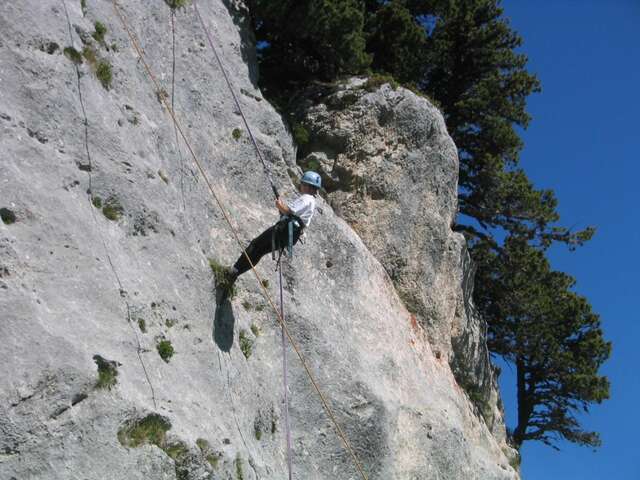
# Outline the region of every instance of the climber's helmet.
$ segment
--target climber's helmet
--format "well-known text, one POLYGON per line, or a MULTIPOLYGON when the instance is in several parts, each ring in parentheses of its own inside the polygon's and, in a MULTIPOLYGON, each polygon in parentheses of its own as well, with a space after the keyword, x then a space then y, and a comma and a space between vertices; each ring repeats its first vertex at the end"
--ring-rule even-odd
POLYGON ((306 171, 303 175, 300 182, 309 185, 317 189, 321 189, 321 178, 319 174, 313 171, 306 171))

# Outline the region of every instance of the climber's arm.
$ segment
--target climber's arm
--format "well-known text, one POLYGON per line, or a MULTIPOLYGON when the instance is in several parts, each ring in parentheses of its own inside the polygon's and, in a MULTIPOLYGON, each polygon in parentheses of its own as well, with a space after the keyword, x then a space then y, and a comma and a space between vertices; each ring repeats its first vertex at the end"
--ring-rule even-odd
POLYGON ((276 201, 276 207, 282 215, 287 215, 292 213, 291 210, 280 196, 276 201))

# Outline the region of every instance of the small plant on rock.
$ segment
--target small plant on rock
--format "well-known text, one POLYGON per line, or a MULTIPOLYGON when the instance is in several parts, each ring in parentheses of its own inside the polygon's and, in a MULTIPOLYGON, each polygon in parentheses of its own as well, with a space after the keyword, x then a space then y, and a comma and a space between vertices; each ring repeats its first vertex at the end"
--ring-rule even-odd
POLYGON ((96 75, 98 79, 101 83, 104 88, 108 90, 110 89, 112 80, 112 70, 111 65, 106 61, 100 60, 96 67, 96 75))
POLYGON ((171 429, 171 422, 166 418, 157 414, 151 414, 139 420, 130 423, 121 428, 118 432, 118 439, 123 446, 135 448, 145 444, 152 444, 161 448, 165 445, 166 439, 166 432, 171 429))
POLYGON ((165 0, 166 4, 172 9, 177 9, 185 7, 188 3, 188 0, 165 0))
POLYGON ((234 140, 238 141, 241 137, 242 135, 242 131, 238 128, 234 128, 232 132, 232 136, 234 140))
POLYGON ((105 25, 99 21, 96 21, 94 25, 95 29, 95 30, 92 35, 93 38, 98 42, 103 45, 105 44, 105 34, 107 33, 107 29, 105 25))
POLYGON ((16 222, 16 217, 15 213, 11 210, 5 207, 1 208, 0 209, 0 217, 3 223, 8 225, 12 224, 16 222))
POLYGON ((78 65, 82 64, 82 54, 74 48, 72 47, 66 47, 63 51, 64 55, 75 64, 78 65))
POLYGON ((198 447, 206 460, 212 468, 217 469, 219 461, 222 455, 220 453, 214 452, 209 442, 202 438, 195 440, 198 447))
POLYGON ((244 480, 244 476, 242 463, 242 459, 239 454, 234 461, 236 469, 236 479, 239 480, 244 480))
POLYGON ((118 199, 115 197, 110 197, 104 204, 102 211, 104 216, 108 219, 112 221, 117 221, 123 214, 124 210, 118 199))
POLYGON ((93 68, 96 66, 97 62, 97 56, 96 52, 93 48, 89 46, 85 46, 82 51, 82 55, 89 65, 93 68))
POLYGON ((216 287, 228 292, 228 298, 232 299, 236 294, 236 290, 235 283, 232 283, 228 267, 222 265, 212 258, 209 258, 209 264, 215 278, 216 287))
POLYGON ((166 339, 162 339, 156 346, 157 350, 161 358, 167 363, 169 363, 170 358, 174 355, 175 351, 170 341, 166 339))
POLYGON ((95 385, 95 388, 100 389, 110 389, 117 384, 117 378, 118 372, 117 368, 118 364, 117 362, 107 360, 99 355, 94 355, 93 359, 97 365, 98 369, 98 379, 95 385))
POLYGON ((248 333, 246 330, 242 329, 239 334, 239 342, 240 348, 243 354, 247 360, 251 356, 254 342, 248 335, 248 333))
POLYGON ((301 124, 295 123, 292 128, 292 132, 294 140, 298 146, 304 146, 308 144, 310 139, 310 135, 308 130, 301 124))
POLYGON ((166 320, 165 318, 165 325, 167 328, 171 328, 177 324, 179 322, 175 319, 171 319, 167 318, 166 320))
POLYGON ((389 84, 393 90, 396 90, 400 85, 392 76, 388 75, 378 74, 374 74, 368 78, 367 82, 362 86, 366 91, 371 92, 378 90, 381 86, 385 84, 389 84))
POLYGON ((189 450, 185 443, 180 441, 176 441, 164 446, 163 449, 167 455, 175 461, 180 459, 187 455, 189 450))

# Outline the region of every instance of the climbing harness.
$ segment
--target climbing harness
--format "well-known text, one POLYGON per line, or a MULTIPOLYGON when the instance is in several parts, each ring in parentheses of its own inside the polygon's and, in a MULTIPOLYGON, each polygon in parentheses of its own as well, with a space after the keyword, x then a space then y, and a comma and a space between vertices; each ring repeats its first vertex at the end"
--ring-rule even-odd
POLYGON ((271 240, 272 244, 272 260, 276 261, 276 251, 281 251, 277 261, 279 262, 282 254, 282 250, 284 247, 278 241, 278 235, 284 230, 286 230, 287 236, 287 241, 286 245, 288 256, 291 260, 293 257, 293 246, 295 242, 294 236, 294 232, 299 231, 298 239, 304 230, 304 222, 297 216, 293 214, 287 214, 281 216, 280 220, 275 224, 272 230, 271 240))
MULTIPOLYGON (((286 326, 281 312, 276 306, 240 239, 239 235, 220 199, 216 193, 206 172, 186 136, 182 127, 169 103, 162 96, 161 103, 167 111, 184 141, 195 164, 203 178, 208 189, 219 208, 231 231, 233 236, 249 263, 263 295, 275 313, 284 333, 299 359, 326 412, 336 431, 353 460, 354 464, 360 475, 365 480, 369 480, 357 456, 335 416, 310 369, 300 349, 286 326)), ((143 51, 134 35, 129 28, 116 0, 112 0, 114 9, 136 52, 156 91, 162 91, 160 85, 146 61, 143 51)), ((271 178, 268 170, 242 111, 226 74, 224 74, 225 78, 250 135, 252 141, 265 170, 275 196, 279 197, 278 192, 271 178)), ((199 13, 196 0, 194 0, 193 4, 221 68, 224 73, 222 66, 207 29, 199 13)))

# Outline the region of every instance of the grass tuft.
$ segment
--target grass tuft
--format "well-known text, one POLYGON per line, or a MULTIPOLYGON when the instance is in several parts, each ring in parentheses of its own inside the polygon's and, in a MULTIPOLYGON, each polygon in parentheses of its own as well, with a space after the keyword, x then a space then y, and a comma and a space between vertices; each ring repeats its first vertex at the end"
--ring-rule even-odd
POLYGON ((166 418, 157 414, 150 414, 143 418, 122 427, 118 432, 118 439, 123 446, 128 447, 135 448, 145 444, 152 444, 161 448, 165 445, 166 439, 166 432, 171 429, 171 422, 166 418))
POLYGON ((112 73, 112 66, 106 61, 102 60, 97 63, 96 69, 96 75, 98 79, 106 90, 110 90, 113 76, 112 73))
POLYGON ((165 325, 167 328, 171 328, 177 324, 179 322, 175 319, 171 319, 167 318, 166 320, 165 318, 165 325))
POLYGON ((179 480, 185 480, 189 478, 189 450, 187 446, 184 442, 178 440, 172 441, 167 441, 167 433, 172 426, 169 420, 165 417, 155 414, 150 414, 143 418, 126 424, 118 431, 117 435, 118 439, 123 446, 132 448, 136 448, 146 444, 156 445, 169 457, 174 460, 175 468, 175 478, 179 480))
POLYGON ((217 469, 218 467, 219 461, 222 455, 218 452, 214 452, 209 442, 203 438, 199 438, 195 441, 198 447, 206 460, 212 468, 217 469))
POLYGON ((231 299, 235 296, 237 291, 236 288, 235 283, 232 284, 229 275, 229 268, 219 263, 213 258, 209 258, 209 264, 215 278, 216 287, 228 291, 228 298, 231 299))
POLYGON ((198 438, 196 441, 196 444, 200 450, 204 453, 206 451, 210 449, 210 444, 207 440, 202 438, 198 438))
POLYGON ((99 355, 94 355, 93 358, 98 368, 98 379, 95 385, 95 388, 100 389, 110 389, 117 384, 117 377, 118 373, 117 368, 117 362, 107 360, 99 355))
POLYGON ((82 55, 79 51, 72 47, 66 47, 63 51, 64 55, 75 64, 78 65, 82 64, 82 55))
POLYGON ((250 327, 251 330, 253 334, 257 337, 261 334, 259 327, 255 324, 252 323, 250 327))
POLYGON ((112 221, 116 221, 120 219, 124 211, 122 206, 117 198, 112 196, 107 199, 103 206, 102 211, 103 215, 108 219, 112 221))
POLYGON ((138 324, 139 328, 142 333, 146 333, 147 331, 145 318, 138 318, 138 324))
POLYGON ((94 69, 97 63, 97 56, 96 52, 93 48, 89 46, 85 46, 82 51, 82 55, 89 65, 94 69))
POLYGON ((177 441, 170 444, 166 445, 162 448, 169 457, 175 461, 179 460, 188 454, 189 450, 185 443, 177 441))
POLYGON ((389 84, 394 91, 401 85, 390 75, 378 74, 374 74, 369 77, 367 81, 363 86, 366 91, 371 92, 378 90, 381 86, 385 84, 389 84))
POLYGON ((242 328, 239 333, 239 342, 240 348, 246 359, 250 357, 252 353, 254 341, 248 336, 248 332, 242 328))
POLYGON ((93 71, 104 88, 108 90, 111 86, 112 78, 113 80, 112 68, 109 62, 105 60, 99 60, 96 50, 90 46, 85 46, 82 51, 82 55, 93 71))
POLYGON ((165 0, 166 4, 172 9, 177 9, 185 7, 188 5, 188 0, 165 0))
POLYGON ((96 21, 94 25, 95 29, 92 35, 93 38, 98 42, 103 45, 105 45, 105 34, 107 33, 107 29, 105 25, 101 22, 100 21, 96 21))
POLYGON ((242 460, 239 453, 234 462, 235 463, 236 471, 236 479, 239 480, 244 480, 244 476, 242 464, 242 460))
POLYGON ((170 358, 174 355, 175 351, 170 341, 163 338, 156 346, 157 350, 161 358, 167 363, 169 363, 170 358))

